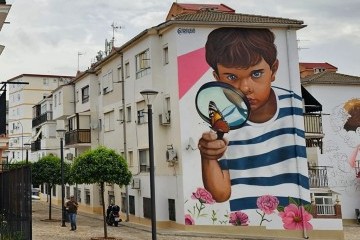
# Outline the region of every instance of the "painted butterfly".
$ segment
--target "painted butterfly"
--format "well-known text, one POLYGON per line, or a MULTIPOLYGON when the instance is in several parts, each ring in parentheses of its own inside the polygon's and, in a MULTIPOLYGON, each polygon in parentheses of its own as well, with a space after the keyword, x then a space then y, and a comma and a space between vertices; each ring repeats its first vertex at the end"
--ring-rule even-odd
POLYGON ((224 119, 223 115, 222 114, 213 101, 210 101, 209 104, 209 115, 211 127, 213 130, 219 133, 228 133, 230 129, 228 124, 224 119))

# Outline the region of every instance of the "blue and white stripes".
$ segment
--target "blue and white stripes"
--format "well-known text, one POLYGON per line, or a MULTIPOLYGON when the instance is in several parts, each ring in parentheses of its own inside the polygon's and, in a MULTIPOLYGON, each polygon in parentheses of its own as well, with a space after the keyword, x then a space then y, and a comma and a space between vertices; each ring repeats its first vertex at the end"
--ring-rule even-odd
POLYGON ((229 145, 224 157, 218 161, 222 169, 229 170, 231 178, 232 190, 230 201, 230 207, 231 211, 250 209, 257 209, 256 202, 257 198, 263 195, 270 195, 278 197, 281 206, 288 205, 289 196, 296 200, 303 200, 307 203, 310 199, 309 188, 309 183, 307 175, 307 164, 305 143, 303 126, 302 105, 301 97, 287 90, 274 87, 273 88, 277 97, 277 111, 273 118, 264 123, 253 123, 248 121, 242 128, 230 131, 227 137, 229 141, 229 145))

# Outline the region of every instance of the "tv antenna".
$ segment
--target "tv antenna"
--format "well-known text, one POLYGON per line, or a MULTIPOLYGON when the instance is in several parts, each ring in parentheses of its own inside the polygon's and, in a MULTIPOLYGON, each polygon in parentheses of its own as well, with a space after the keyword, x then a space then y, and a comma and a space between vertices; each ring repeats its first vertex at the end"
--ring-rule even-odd
POLYGON ((77 53, 78 57, 78 61, 77 64, 78 62, 77 67, 77 71, 79 71, 79 62, 80 56, 86 54, 83 52, 79 52, 77 53))
POLYGON ((114 21, 111 25, 113 32, 112 41, 111 39, 112 45, 112 47, 114 47, 115 35, 115 31, 119 29, 123 29, 125 27, 117 25, 114 21))

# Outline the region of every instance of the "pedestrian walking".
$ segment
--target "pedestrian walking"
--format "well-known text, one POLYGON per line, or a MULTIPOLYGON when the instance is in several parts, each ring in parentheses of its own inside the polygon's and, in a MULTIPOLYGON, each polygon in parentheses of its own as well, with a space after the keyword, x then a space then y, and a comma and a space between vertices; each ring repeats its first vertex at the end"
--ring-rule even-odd
POLYGON ((73 195, 70 198, 70 200, 66 202, 65 206, 69 216, 71 225, 71 231, 75 231, 77 227, 76 224, 76 218, 78 206, 78 204, 75 199, 73 195))

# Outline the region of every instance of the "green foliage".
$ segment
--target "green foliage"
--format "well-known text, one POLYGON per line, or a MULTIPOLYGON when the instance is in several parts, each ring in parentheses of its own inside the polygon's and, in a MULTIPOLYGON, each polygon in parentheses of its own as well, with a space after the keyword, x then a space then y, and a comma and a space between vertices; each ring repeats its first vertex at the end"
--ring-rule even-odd
MULTIPOLYGON (((51 154, 43 157, 36 162, 35 161, 32 165, 32 182, 34 185, 38 185, 46 183, 50 185, 50 186, 59 185, 61 184, 61 159, 58 157, 51 154)), ((63 165, 64 173, 64 182, 66 183, 70 183, 70 168, 71 168, 69 163, 64 162, 64 167, 63 165)))
POLYGON ((14 163, 9 163, 7 166, 9 170, 20 168, 27 165, 30 165, 30 168, 32 164, 33 163, 29 162, 27 164, 25 160, 21 160, 23 161, 19 161, 14 163))
POLYGON ((124 158, 113 150, 102 146, 86 151, 75 159, 73 164, 71 168, 71 175, 73 181, 79 184, 86 183, 84 184, 106 183, 117 184, 120 186, 129 184, 131 179, 131 173, 128 169, 127 163, 124 158))

